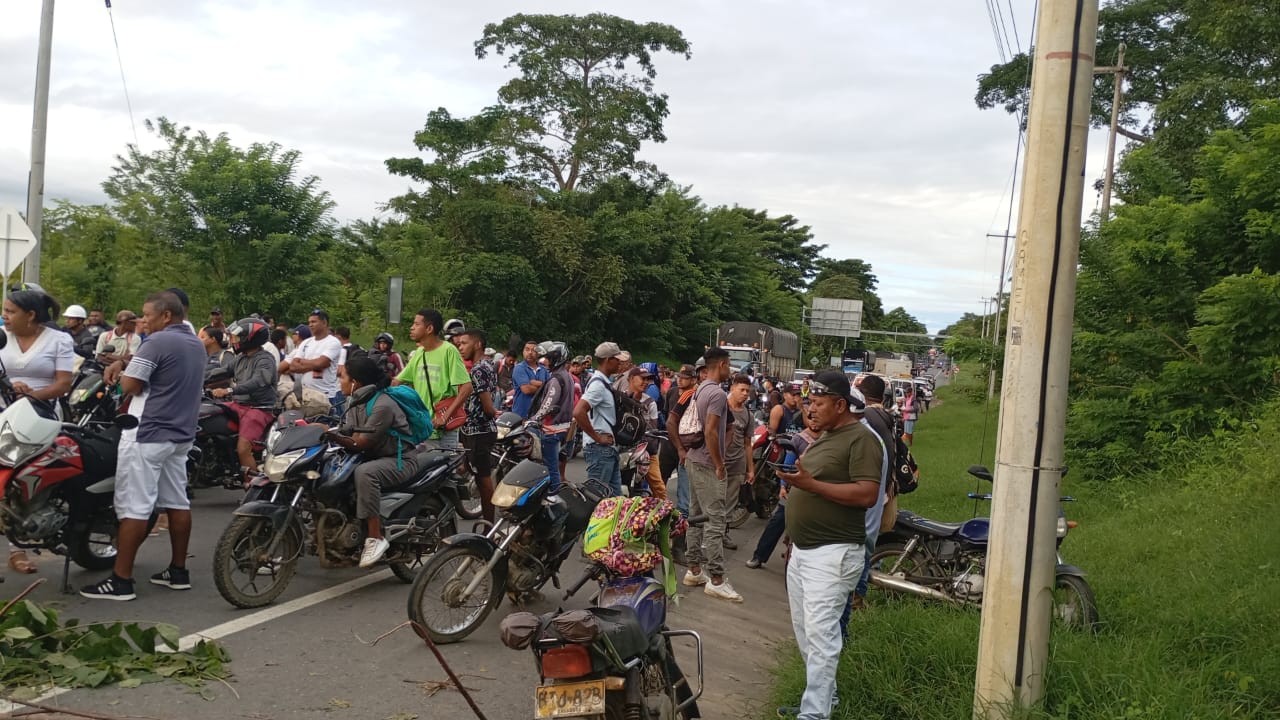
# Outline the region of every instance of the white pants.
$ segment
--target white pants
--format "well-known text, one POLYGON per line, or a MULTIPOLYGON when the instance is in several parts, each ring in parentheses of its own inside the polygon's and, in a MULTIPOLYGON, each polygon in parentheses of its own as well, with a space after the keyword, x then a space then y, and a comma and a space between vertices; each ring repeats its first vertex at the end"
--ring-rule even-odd
POLYGON ((806 683, 797 720, 825 720, 830 717, 836 686, 836 674, 842 647, 842 636, 839 626, 843 609, 861 574, 865 559, 863 544, 834 544, 808 549, 793 547, 787 571, 787 588, 794 633, 806 671, 806 683))
POLYGON ((114 502, 117 517, 123 519, 148 520, 155 508, 182 510, 188 509, 186 462, 192 442, 177 443, 165 442, 141 443, 123 436, 119 442, 114 502))

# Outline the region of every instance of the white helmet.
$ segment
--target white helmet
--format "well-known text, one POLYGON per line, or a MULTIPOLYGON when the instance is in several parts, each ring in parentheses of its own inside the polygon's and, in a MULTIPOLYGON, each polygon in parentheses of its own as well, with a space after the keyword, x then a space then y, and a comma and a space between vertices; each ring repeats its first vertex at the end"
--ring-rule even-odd
POLYGON ((442 334, 445 339, 449 339, 465 330, 465 325, 462 320, 456 318, 452 318, 444 322, 443 332, 442 334))
POLYGON ((69 305, 63 314, 64 317, 70 318, 87 319, 87 313, 84 307, 77 304, 69 305))

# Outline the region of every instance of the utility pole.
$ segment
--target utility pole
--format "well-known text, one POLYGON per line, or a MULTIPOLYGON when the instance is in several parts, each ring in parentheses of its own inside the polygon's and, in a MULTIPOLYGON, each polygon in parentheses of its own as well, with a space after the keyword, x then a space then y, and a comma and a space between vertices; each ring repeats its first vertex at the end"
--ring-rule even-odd
POLYGON ((994 331, 992 338, 993 352, 989 370, 988 399, 993 398, 995 392, 996 362, 1001 359, 996 357, 995 350, 999 346, 1001 326, 1001 317, 1003 305, 1004 285, 1007 272, 1008 246, 1009 241, 1017 236, 1008 235, 1007 228, 1005 233, 1000 235, 987 234, 987 237, 1001 237, 1003 241, 1001 256, 1001 266, 998 284, 998 292, 996 298, 996 313, 994 331))
POLYGON ((43 0, 39 38, 31 146, 31 165, 29 177, 26 222, 35 237, 35 243, 24 263, 23 278, 24 282, 39 282, 41 251, 45 164, 53 22, 54 18, 54 0, 43 0))
POLYGON ((981 338, 985 340, 988 335, 989 313, 989 298, 983 297, 981 299, 983 306, 981 338))
POLYGON ((1028 131, 1010 300, 988 552, 975 685, 974 717, 983 720, 1021 717, 1023 709, 1038 705, 1044 697, 1056 555, 1055 534, 1062 472, 1064 433, 1085 160, 1097 26, 1098 0, 1042 0, 1037 30, 1028 131))
POLYGON ((1114 74, 1114 88, 1107 156, 1107 162, 1102 194, 1101 212, 1099 218, 1100 225, 1106 223, 1109 218, 1109 212, 1113 182, 1116 144, 1119 127, 1120 108, 1123 100, 1123 86, 1127 69, 1124 63, 1124 57, 1127 45, 1121 42, 1118 47, 1116 65, 1112 67, 1095 68, 1094 74, 1110 73, 1114 74))

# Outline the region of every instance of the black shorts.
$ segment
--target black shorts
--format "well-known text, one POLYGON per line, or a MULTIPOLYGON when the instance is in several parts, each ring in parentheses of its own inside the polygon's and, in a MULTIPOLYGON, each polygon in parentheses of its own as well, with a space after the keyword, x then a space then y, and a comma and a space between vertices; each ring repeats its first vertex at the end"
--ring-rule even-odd
POLYGON ((491 475, 493 464, 492 450, 496 440, 496 432, 489 432, 469 435, 465 434, 460 435, 461 443, 466 450, 468 463, 477 477, 487 477, 491 475))

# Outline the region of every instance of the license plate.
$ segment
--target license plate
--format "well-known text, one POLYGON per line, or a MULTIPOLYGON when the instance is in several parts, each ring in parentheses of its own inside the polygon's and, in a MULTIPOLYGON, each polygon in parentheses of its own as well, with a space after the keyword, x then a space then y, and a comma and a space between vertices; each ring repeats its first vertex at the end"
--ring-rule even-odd
POLYGON ((535 695, 535 718, 553 718, 603 715, 605 711, 605 687, 603 679, 594 681, 538 686, 535 695))

